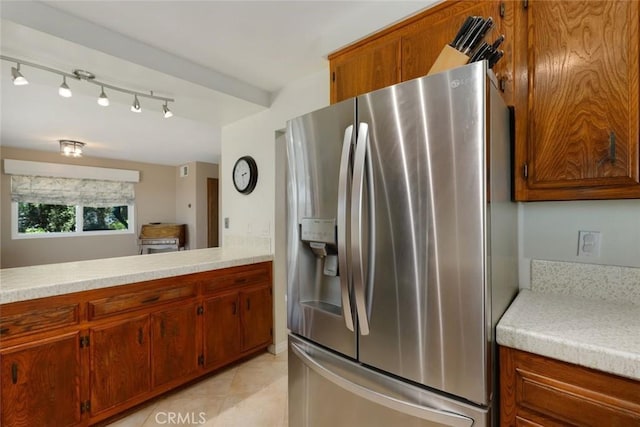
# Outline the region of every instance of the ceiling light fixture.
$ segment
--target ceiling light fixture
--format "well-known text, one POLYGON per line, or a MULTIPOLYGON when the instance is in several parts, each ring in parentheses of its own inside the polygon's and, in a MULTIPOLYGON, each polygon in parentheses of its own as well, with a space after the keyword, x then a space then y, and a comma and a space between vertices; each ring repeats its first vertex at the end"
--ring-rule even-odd
POLYGON ((11 67, 11 73, 14 85, 25 85, 29 83, 20 71, 21 65, 24 65, 53 73, 63 77, 63 82, 59 89, 59 95, 66 97, 71 97, 72 93, 66 82, 67 77, 73 79, 93 84, 101 87, 101 92, 97 103, 102 106, 109 106, 109 99, 105 92, 105 88, 134 96, 134 104, 130 109, 135 112, 141 112, 140 102, 137 97, 141 97, 164 102, 162 109, 164 118, 172 117, 173 113, 169 110, 168 103, 176 100, 171 98, 154 95, 153 90, 148 93, 135 91, 112 85, 96 80, 94 74, 88 71, 77 69, 70 73, 62 71, 45 66, 11 57, 0 55, 0 59, 10 62, 16 63, 16 67, 11 67))
POLYGON ((66 76, 63 76, 63 82, 59 88, 58 92, 60 96, 67 98, 71 97, 72 93, 69 87, 66 83, 66 76))
POLYGON ((20 63, 16 63, 16 67, 12 67, 11 70, 13 84, 17 86, 26 85, 28 84, 28 80, 21 74, 20 69, 20 63))
POLYGON ((173 116, 173 115, 172 111, 168 108, 168 105, 166 101, 162 108, 163 110, 164 119, 165 118, 169 118, 173 116))
POLYGON ((86 144, 82 142, 78 141, 70 140, 59 140, 60 146, 60 154, 69 157, 81 157, 83 148, 86 144))
POLYGON ((98 104, 102 106, 109 106, 109 99, 105 93, 104 91, 104 87, 102 85, 101 88, 101 92, 97 101, 98 104))
POLYGON ((131 107, 131 111, 133 112, 137 112, 138 113, 142 111, 141 108, 137 95, 134 95, 134 101, 131 107))

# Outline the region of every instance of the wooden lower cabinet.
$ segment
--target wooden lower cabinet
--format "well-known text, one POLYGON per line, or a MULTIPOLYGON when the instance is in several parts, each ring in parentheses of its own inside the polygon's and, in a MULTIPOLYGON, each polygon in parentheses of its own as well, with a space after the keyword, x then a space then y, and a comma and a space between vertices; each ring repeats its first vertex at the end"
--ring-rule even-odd
POLYGON ((79 340, 80 332, 71 332, 56 337, 44 339, 0 351, 1 384, 0 401, 0 426, 21 427, 46 426, 61 427, 81 425, 81 405, 80 386, 81 370, 79 340))
POLYGON ((198 312, 200 305, 195 303, 181 306, 175 308, 154 313, 151 316, 151 349, 152 387, 157 387, 190 376, 199 369, 199 352, 197 327, 198 312))
POLYGON ((146 315, 127 320, 115 324, 92 328, 89 335, 90 341, 91 391, 91 414, 94 416, 117 405, 121 404, 139 395, 146 393, 150 390, 150 354, 149 331, 149 316, 146 315))
POLYGON ((67 295, 0 305, 0 425, 13 427, 50 426, 54 427, 85 426, 101 423, 136 405, 239 359, 265 349, 272 341, 271 263, 267 262, 67 295))
POLYGON ((204 323, 204 360, 205 368, 211 368, 222 365, 228 361, 233 360, 241 351, 241 337, 239 303, 239 296, 237 291, 210 298, 204 301, 204 311, 203 315, 204 323))
POLYGON ((522 427, 535 426, 599 426, 618 427, 640 426, 640 382, 530 353, 500 346, 500 424, 505 427, 514 426, 522 427))

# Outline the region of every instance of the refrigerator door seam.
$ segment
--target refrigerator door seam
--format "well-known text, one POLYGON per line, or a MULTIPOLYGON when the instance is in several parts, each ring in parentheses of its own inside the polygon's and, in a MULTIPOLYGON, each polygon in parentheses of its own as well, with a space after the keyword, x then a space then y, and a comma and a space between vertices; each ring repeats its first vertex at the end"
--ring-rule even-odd
POLYGON ((453 427, 470 427, 475 423, 473 419, 459 414, 419 405, 384 394, 367 388, 338 375, 323 366, 306 353, 298 344, 291 343, 291 349, 295 354, 305 365, 324 378, 342 388, 360 397, 393 410, 426 420, 453 427))

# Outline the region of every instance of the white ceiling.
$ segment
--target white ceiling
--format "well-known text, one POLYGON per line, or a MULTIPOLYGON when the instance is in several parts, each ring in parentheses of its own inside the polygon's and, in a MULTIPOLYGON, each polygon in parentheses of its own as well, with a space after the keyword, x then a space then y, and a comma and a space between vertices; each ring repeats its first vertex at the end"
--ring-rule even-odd
POLYGON ((176 99, 169 106, 175 115, 169 119, 162 118, 161 102, 140 98, 143 111, 139 114, 129 112, 132 96, 106 90, 112 104, 106 108, 96 105, 100 88, 85 82, 67 80, 74 97, 66 99, 56 95, 61 76, 23 65, 21 70, 30 83, 26 86, 12 86, 10 70, 14 63, 1 61, 0 145, 50 151, 58 151, 57 139, 77 139, 87 143, 86 156, 131 160, 175 166, 192 161, 216 162, 220 161, 220 130, 222 126, 267 109, 274 94, 292 81, 327 68, 327 54, 427 7, 437 0, 413 1, 175 1, 14 1, 0 0, 1 33, 0 54, 67 72, 82 68, 95 74, 97 80, 127 89, 176 99))

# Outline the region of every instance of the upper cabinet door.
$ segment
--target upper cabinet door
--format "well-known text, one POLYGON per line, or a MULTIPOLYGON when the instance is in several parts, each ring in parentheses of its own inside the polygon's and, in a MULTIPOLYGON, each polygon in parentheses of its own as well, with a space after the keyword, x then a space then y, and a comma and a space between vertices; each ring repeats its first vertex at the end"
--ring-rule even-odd
POLYGON ((400 82, 400 40, 398 36, 392 37, 383 37, 362 47, 330 57, 331 79, 331 103, 335 103, 346 99, 400 82))
POLYGON ((517 88, 516 183, 517 198, 521 200, 559 200, 640 197, 638 169, 639 152, 638 131, 638 27, 639 23, 638 2, 622 0, 612 1, 530 1, 526 10, 521 10, 516 27, 520 30, 518 44, 524 53, 519 56, 527 65, 520 68, 528 77, 521 80, 517 88))

